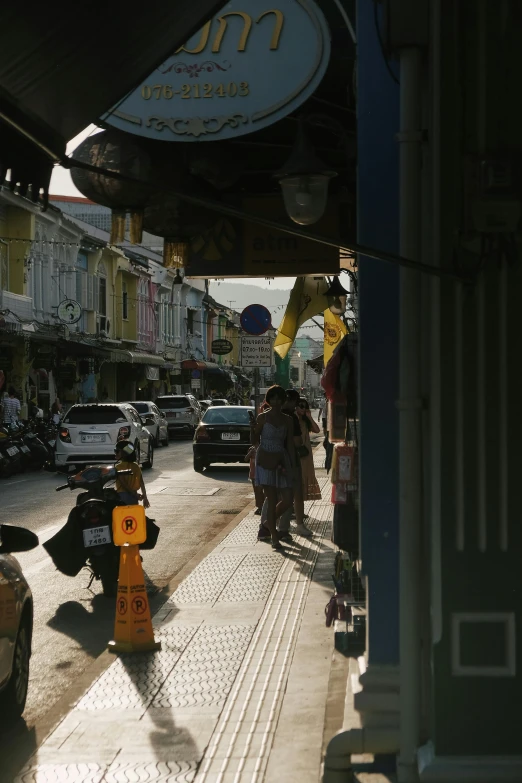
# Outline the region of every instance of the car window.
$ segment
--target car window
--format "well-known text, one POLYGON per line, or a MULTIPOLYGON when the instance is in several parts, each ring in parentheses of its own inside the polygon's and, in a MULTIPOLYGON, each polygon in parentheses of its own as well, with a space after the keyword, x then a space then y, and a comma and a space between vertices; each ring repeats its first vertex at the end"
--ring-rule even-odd
POLYGON ((205 413, 202 420, 204 424, 221 423, 244 424, 250 425, 250 420, 247 409, 236 408, 228 405, 226 408, 209 408, 205 413))
POLYGON ((173 409, 178 409, 190 407, 190 401, 188 397, 165 397, 156 399, 156 404, 160 410, 173 409))
POLYGON ((134 423, 140 425, 142 424, 141 419, 137 412, 133 409, 130 409, 129 414, 130 412, 130 416, 134 423))
POLYGON ((148 413, 148 411, 149 407, 147 403, 143 402, 134 402, 130 403, 136 411, 140 414, 144 414, 148 413))
POLYGON ((88 425, 103 424, 114 424, 126 421, 125 413, 117 406, 102 405, 98 406, 73 406, 68 412, 63 423, 74 424, 88 425))
POLYGON ((152 411, 155 415, 159 415, 159 411, 157 407, 154 405, 150 407, 152 411))

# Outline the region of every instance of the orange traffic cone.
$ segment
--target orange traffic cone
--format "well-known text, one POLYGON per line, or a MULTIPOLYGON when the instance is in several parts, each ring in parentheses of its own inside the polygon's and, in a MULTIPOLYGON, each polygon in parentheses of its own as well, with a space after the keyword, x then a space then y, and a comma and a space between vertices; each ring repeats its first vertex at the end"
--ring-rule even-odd
POLYGON ((138 544, 127 544, 121 545, 118 589, 117 594, 114 639, 109 642, 108 649, 114 652, 145 652, 161 649, 161 643, 155 641, 153 631, 149 604, 145 586, 144 576, 138 544))

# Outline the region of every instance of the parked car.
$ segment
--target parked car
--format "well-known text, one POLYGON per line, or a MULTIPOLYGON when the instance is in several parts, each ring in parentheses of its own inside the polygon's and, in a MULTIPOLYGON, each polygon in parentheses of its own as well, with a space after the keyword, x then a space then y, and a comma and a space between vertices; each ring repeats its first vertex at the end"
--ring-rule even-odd
POLYGON ((133 406, 128 403, 74 404, 69 410, 59 426, 56 444, 55 464, 58 470, 67 472, 73 466, 78 468, 87 464, 100 463, 113 463, 115 459, 114 448, 119 439, 127 439, 135 445, 137 460, 145 468, 151 468, 153 464, 154 446, 152 435, 144 425, 139 415, 133 406))
POLYGON ((202 412, 203 414, 208 408, 212 402, 209 398, 204 400, 198 400, 198 402, 202 412))
POLYGON ((217 398, 210 401, 210 405, 213 406, 226 406, 230 405, 229 401, 226 398, 218 399, 217 398))
POLYGON ((150 401, 130 401, 129 404, 133 406, 141 417, 143 422, 153 437, 155 447, 162 445, 169 446, 169 438, 167 420, 165 413, 157 408, 154 402, 150 401))
POLYGON ((0 720, 8 726, 22 715, 25 706, 28 689, 33 626, 33 601, 31 591, 19 563, 10 553, 31 550, 38 545, 38 536, 24 528, 3 524, 0 527, 0 720))
POLYGON ((167 395, 156 398, 156 404, 158 409, 166 414, 169 435, 180 434, 184 434, 192 437, 199 423, 202 414, 200 406, 194 396, 190 394, 183 395, 167 395))
POLYGON ((214 463, 230 463, 243 462, 251 444, 251 421, 250 414, 254 415, 254 408, 249 406, 211 406, 205 413, 195 433, 193 445, 194 469, 199 472, 214 463))

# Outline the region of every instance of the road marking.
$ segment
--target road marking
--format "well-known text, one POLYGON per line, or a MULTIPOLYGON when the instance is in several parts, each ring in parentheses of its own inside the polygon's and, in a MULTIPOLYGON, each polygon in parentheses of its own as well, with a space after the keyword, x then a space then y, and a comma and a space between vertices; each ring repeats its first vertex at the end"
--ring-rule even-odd
POLYGON ((20 479, 22 480, 13 481, 7 484, 8 487, 12 486, 16 484, 27 482, 30 479, 20 479))

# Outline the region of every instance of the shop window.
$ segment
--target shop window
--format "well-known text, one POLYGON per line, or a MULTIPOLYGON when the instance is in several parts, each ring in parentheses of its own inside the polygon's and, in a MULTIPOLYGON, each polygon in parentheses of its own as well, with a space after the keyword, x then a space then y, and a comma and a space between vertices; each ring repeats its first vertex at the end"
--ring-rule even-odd
POLYGON ((98 309, 99 314, 105 316, 107 315, 106 299, 107 293, 107 283, 106 278, 100 276, 99 280, 98 309))
POLYGON ((122 283, 122 317, 124 320, 128 320, 128 295, 127 284, 124 280, 122 283))
POLYGON ((8 244, 4 241, 0 239, 0 291, 9 291, 9 263, 8 244))

